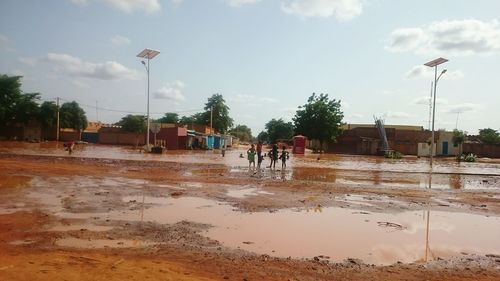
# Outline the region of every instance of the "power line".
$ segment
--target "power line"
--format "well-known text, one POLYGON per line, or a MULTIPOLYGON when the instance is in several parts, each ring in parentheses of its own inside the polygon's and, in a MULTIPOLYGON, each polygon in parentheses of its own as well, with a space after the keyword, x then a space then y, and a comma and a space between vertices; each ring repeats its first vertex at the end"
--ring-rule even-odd
MULTIPOLYGON (((145 114, 145 112, 141 111, 125 110, 100 107, 96 105, 92 105, 84 103, 78 101, 78 104, 84 107, 86 107, 92 109, 104 111, 113 112, 132 114, 145 114)), ((204 108, 199 108, 195 109, 177 110, 173 111, 155 112, 150 112, 150 114, 161 115, 167 113, 181 113, 194 112, 204 110, 204 108)), ((61 100, 66 102, 77 101, 75 100, 70 100, 62 98, 59 98, 61 100)), ((49 98, 47 99, 42 99, 48 101, 52 100, 56 100, 58 98, 49 98)))

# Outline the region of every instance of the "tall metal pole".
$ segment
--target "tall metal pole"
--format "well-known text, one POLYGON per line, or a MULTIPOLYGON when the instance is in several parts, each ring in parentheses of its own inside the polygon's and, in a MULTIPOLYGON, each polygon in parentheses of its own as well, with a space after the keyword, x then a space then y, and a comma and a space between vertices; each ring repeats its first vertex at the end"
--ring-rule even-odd
POLYGON ((213 127, 213 122, 212 124, 213 120, 213 106, 211 106, 210 109, 210 123, 211 133, 212 135, 213 127))
POLYGON ((428 126, 428 130, 431 130, 431 126, 432 112, 432 106, 433 108, 432 104, 433 90, 433 81, 431 81, 430 97, 429 102, 429 113, 428 126))
POLYGON ((147 99, 147 125, 146 142, 148 153, 149 151, 149 139, 150 121, 149 117, 150 103, 149 93, 150 89, 150 58, 148 57, 147 76, 147 99))
POLYGON ((434 89, 433 106, 432 123, 432 127, 431 146, 430 165, 431 169, 433 165, 433 158, 435 147, 435 107, 436 99, 437 79, 437 64, 435 67, 435 72, 434 89))
POLYGON ((56 136, 56 140, 59 141, 60 122, 60 118, 59 101, 59 97, 57 97, 57 103, 56 101, 57 109, 57 123, 56 125, 57 129, 56 136))

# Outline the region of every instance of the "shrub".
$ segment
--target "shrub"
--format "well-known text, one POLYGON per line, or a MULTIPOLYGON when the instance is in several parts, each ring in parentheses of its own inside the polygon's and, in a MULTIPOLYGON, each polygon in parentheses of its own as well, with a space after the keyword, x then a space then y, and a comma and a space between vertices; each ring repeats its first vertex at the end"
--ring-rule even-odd
POLYGON ((462 153, 462 154, 456 156, 457 161, 462 162, 460 161, 467 162, 476 162, 476 160, 477 156, 475 154, 471 153, 462 153))
POLYGON ((392 159, 401 159, 403 155, 403 154, 397 151, 389 150, 387 151, 385 151, 384 156, 385 158, 392 159))

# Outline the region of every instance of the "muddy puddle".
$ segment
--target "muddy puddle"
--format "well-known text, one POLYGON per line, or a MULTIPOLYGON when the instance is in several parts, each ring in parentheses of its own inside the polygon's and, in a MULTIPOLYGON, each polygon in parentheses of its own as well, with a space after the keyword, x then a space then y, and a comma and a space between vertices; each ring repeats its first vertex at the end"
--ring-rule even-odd
MULTIPOLYGON (((280 257, 307 258, 318 256, 335 261, 340 261, 347 258, 358 258, 368 263, 381 264, 390 264, 398 262, 420 262, 463 255, 463 253, 500 254, 500 245, 497 240, 500 235, 500 218, 462 213, 453 213, 433 211, 413 211, 394 214, 376 213, 353 209, 317 206, 312 208, 290 209, 263 212, 247 213, 241 212, 229 204, 196 197, 186 197, 174 198, 166 196, 139 196, 123 196, 122 201, 129 204, 129 209, 104 213, 74 213, 60 212, 55 215, 64 218, 75 218, 99 221, 148 221, 164 224, 172 224, 184 220, 213 225, 201 234, 218 241, 223 245, 235 249, 241 249, 257 253, 280 257)), ((151 244, 138 244, 132 241, 70 240, 64 239, 57 242, 59 246, 92 248, 113 247, 143 247, 151 244)), ((243 188, 234 191, 233 196, 248 196, 254 194, 259 189, 243 188)), ((355 201, 361 198, 349 198, 355 201)))
MULTIPOLYGON (((245 157, 240 158, 240 154, 245 154, 246 147, 229 149, 224 157, 220 156, 219 150, 172 150, 160 155, 155 154, 141 153, 139 149, 128 146, 117 146, 92 144, 76 145, 74 153, 70 157, 113 159, 166 161, 185 163, 221 164, 231 167, 247 166, 248 162, 245 157)), ((305 155, 292 155, 287 163, 287 168, 303 167, 316 168, 326 168, 338 170, 359 171, 373 171, 419 173, 427 173, 429 169, 429 162, 427 158, 420 158, 412 157, 400 159, 386 159, 381 157, 328 154, 307 154, 305 155)), ((433 170, 435 173, 454 174, 471 174, 500 176, 500 164, 496 162, 485 161, 476 163, 458 163, 448 158, 436 158, 433 170)), ((62 145, 55 142, 37 143, 11 142, 1 142, 0 153, 9 153, 33 155, 68 156, 62 145)), ((265 157, 263 164, 265 168, 269 163, 269 158, 265 157)), ((207 171, 205 172, 216 174, 224 171, 207 171)))
POLYGON ((55 245, 63 247, 80 248, 92 249, 109 248, 139 248, 153 246, 159 244, 153 242, 138 240, 116 239, 117 240, 103 239, 90 239, 68 238, 64 238, 55 240, 55 245))
POLYGON ((295 167, 291 173, 285 174, 285 180, 291 180, 314 181, 342 184, 361 187, 394 188, 423 188, 446 189, 496 189, 500 188, 500 176, 482 175, 441 174, 418 173, 398 172, 370 171, 358 171, 340 170, 325 168, 318 169, 301 167, 295 167))

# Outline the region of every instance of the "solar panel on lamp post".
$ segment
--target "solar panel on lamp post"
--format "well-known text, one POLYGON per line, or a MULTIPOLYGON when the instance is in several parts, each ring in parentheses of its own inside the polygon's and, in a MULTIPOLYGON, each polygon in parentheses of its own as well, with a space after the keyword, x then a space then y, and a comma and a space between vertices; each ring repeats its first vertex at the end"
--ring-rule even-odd
POLYGON ((437 73, 437 66, 444 63, 448 61, 448 60, 441 57, 439 58, 431 61, 424 64, 426 66, 430 67, 434 67, 435 72, 434 87, 433 105, 432 112, 432 132, 431 141, 430 162, 430 166, 432 170, 433 164, 433 156, 435 148, 435 131, 434 127, 435 123, 435 109, 436 97, 437 83, 439 79, 439 78, 448 70, 444 69, 439 76, 438 78, 437 73))
POLYGON ((145 66, 147 73, 147 124, 146 145, 146 149, 149 153, 150 149, 149 134, 150 127, 149 110, 150 104, 149 100, 150 82, 150 60, 157 56, 160 52, 158 51, 146 48, 137 55, 137 57, 147 59, 147 63, 143 60, 140 62, 145 66))

